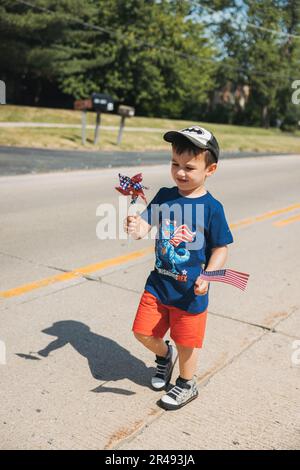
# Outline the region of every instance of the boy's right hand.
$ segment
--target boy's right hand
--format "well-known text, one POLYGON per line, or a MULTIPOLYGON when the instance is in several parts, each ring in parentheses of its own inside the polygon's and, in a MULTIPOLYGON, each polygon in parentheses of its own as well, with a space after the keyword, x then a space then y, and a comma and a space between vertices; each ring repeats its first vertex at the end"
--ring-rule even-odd
POLYGON ((136 215, 127 216, 124 220, 124 228, 125 232, 133 236, 137 236, 140 226, 139 219, 140 221, 140 217, 137 213, 136 215))

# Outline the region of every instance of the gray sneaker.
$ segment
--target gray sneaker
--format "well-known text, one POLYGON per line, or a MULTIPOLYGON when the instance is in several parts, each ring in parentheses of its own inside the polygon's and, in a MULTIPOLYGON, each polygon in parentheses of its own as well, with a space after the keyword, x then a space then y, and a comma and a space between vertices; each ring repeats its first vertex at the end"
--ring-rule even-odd
POLYGON ((174 366, 178 357, 175 352, 175 348, 166 341, 168 348, 168 352, 166 357, 156 356, 156 360, 157 366, 155 375, 152 377, 151 382, 152 388, 157 391, 164 389, 170 382, 174 366))
POLYGON ((194 378, 186 382, 182 381, 182 380, 179 376, 176 381, 176 385, 172 388, 170 390, 167 394, 162 397, 159 403, 164 409, 169 410, 174 410, 182 407, 194 399, 198 397, 198 391, 195 379, 194 378))

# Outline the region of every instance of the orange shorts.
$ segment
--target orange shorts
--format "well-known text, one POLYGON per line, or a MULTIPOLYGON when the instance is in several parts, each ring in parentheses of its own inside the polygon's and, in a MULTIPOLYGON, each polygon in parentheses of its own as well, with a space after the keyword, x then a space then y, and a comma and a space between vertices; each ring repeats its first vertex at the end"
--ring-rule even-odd
POLYGON ((135 333, 139 333, 146 336, 151 336, 163 338, 170 327, 170 336, 174 342, 187 347, 194 348, 201 348, 204 340, 207 313, 207 309, 199 314, 192 314, 173 306, 163 304, 152 294, 145 290, 141 298, 135 318, 132 329, 135 333))

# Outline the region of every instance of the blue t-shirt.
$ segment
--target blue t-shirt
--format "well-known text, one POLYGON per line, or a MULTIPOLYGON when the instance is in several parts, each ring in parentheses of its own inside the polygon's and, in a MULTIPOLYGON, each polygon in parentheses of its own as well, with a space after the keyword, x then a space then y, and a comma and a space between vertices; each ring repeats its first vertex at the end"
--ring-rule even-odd
POLYGON ((155 246, 155 265, 146 282, 145 289, 157 297, 162 304, 174 306, 190 313, 200 313, 206 310, 208 303, 208 291, 206 295, 195 295, 194 290, 194 285, 197 278, 208 264, 212 248, 229 244, 233 242, 233 238, 227 222, 222 204, 207 191, 205 195, 194 198, 181 196, 177 187, 169 188, 165 187, 161 188, 140 216, 151 225, 157 227, 155 246))

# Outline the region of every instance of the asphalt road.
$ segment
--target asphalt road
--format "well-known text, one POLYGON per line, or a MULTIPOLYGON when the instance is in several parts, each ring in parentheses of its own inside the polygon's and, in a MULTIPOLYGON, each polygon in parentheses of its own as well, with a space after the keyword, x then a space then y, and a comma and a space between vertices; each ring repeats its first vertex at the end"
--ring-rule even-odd
MULTIPOLYGON (((130 241, 115 239, 99 240, 96 235, 99 211, 104 203, 117 210, 124 199, 113 189, 117 182, 118 167, 66 172, 4 176, 0 177, 0 313, 1 317, 0 350, 1 387, 0 392, 0 449, 296 449, 300 449, 299 383, 300 367, 300 309, 299 288, 300 260, 298 247, 300 234, 300 156, 264 157, 229 159, 220 162, 218 171, 208 182, 207 187, 223 204, 236 242, 230 246, 227 267, 250 273, 249 285, 244 293, 228 285, 214 284, 211 289, 207 332, 198 367, 199 398, 179 411, 166 413, 155 404, 162 393, 154 393, 148 386, 154 364, 153 355, 136 342, 131 333, 131 326, 146 278, 154 263, 153 240, 130 241)), ((126 173, 143 172, 145 184, 151 187, 146 196, 151 198, 161 186, 172 185, 168 164, 156 165, 132 165, 126 173)))
MULTIPOLYGON (((48 172, 103 168, 112 168, 142 165, 153 165, 168 163, 170 159, 170 153, 161 151, 134 152, 114 151, 84 151, 62 150, 43 149, 0 146, 0 175, 14 175, 31 173, 31 174, 48 172)), ((253 156, 252 152, 223 152, 220 159, 233 158, 239 158, 253 156)), ((259 157, 265 155, 275 155, 266 153, 256 153, 255 156, 259 157)))

